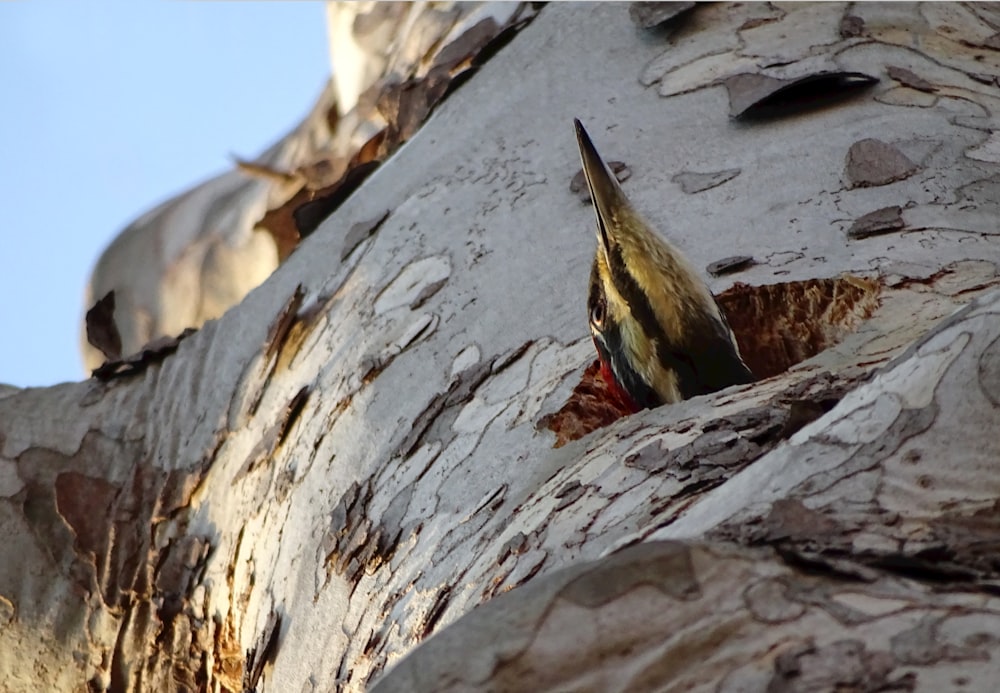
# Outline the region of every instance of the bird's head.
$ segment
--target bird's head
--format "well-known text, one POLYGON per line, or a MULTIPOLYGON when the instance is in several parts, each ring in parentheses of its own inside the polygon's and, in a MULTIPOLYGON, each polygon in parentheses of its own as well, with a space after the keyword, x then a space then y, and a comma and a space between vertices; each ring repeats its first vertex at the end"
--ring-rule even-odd
MULTIPOLYGON (((589 323, 605 379, 620 389, 634 411, 676 401, 692 395, 720 388, 698 383, 700 361, 731 348, 736 355, 737 369, 747 370, 740 360, 732 336, 711 292, 680 252, 654 232, 627 199, 618 182, 597 151, 581 122, 574 120, 584 171, 597 218, 597 248, 591 271, 588 299, 589 323)), ((737 376, 723 386, 740 381, 737 376)))

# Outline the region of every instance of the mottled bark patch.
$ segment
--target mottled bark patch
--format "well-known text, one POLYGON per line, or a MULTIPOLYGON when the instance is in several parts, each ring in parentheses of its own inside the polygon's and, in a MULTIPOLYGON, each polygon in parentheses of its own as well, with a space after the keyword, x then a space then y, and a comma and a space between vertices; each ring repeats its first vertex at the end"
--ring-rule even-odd
POLYGON ((863 641, 846 639, 819 646, 812 639, 784 650, 775 660, 773 676, 766 689, 773 693, 787 693, 826 690, 843 690, 862 691, 895 690, 901 691, 914 690, 915 679, 910 673, 893 680, 889 677, 899 665, 889 652, 868 649, 863 641))

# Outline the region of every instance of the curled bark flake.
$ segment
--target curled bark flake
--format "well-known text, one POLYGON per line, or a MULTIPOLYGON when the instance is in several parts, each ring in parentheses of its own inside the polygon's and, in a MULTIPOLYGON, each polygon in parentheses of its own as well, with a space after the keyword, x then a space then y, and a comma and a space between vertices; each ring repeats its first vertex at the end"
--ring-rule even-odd
POLYGON ((450 600, 452 588, 449 586, 444 586, 438 593, 433 603, 423 619, 422 625, 419 629, 420 639, 425 639, 433 633, 434 628, 443 614, 450 600))
POLYGON ((571 505, 585 495, 587 491, 587 486, 582 485, 579 481, 575 480, 569 482, 556 492, 555 497, 560 499, 553 511, 560 511, 571 505))
POLYGON ((390 215, 390 210, 385 210, 381 215, 373 219, 353 224, 345 236, 342 250, 341 251, 341 261, 345 261, 359 244, 373 235, 380 227, 390 215))
POLYGON ((385 157, 382 146, 386 133, 384 128, 362 145, 347 162, 323 160, 313 163, 308 175, 300 176, 301 183, 297 192, 283 204, 267 211, 256 225, 272 234, 278 247, 279 262, 283 262, 297 246, 301 239, 313 232, 323 220, 345 201, 378 166, 385 157))
POLYGON ((738 272, 747 269, 757 263, 752 256, 740 255, 728 257, 712 262, 707 266, 706 271, 712 276, 717 277, 738 272))
POLYGON ((729 94, 731 117, 744 120, 767 119, 797 113, 809 109, 822 107, 845 99, 877 83, 878 79, 862 73, 825 71, 791 79, 780 79, 757 73, 744 73, 729 77, 723 82, 729 94))
POLYGON ((528 546, 528 537, 522 532, 518 532, 501 547, 497 563, 502 563, 507 557, 520 555, 526 551, 528 546))
POLYGON ((902 210, 900 206, 896 205, 887 207, 868 213, 857 219, 847 231, 848 239, 862 239, 877 235, 880 235, 902 230, 906 225, 902 217, 902 210))
POLYGON ((120 334, 114 319, 115 299, 115 291, 111 290, 88 310, 85 318, 87 338, 89 343, 102 352, 108 360, 119 360, 122 355, 122 343, 120 334))
POLYGON ((289 432, 303 411, 311 393, 311 387, 305 386, 298 391, 288 403, 282 412, 277 440, 277 445, 280 446, 286 439, 289 432))
POLYGON ((419 292, 409 305, 410 310, 417 310, 421 307, 442 288, 447 284, 447 278, 442 278, 423 286, 419 292))
POLYGON ((401 523, 411 500, 412 489, 402 491, 395 496, 376 524, 369 517, 375 489, 369 479, 362 484, 352 483, 338 501, 331 514, 329 528, 323 548, 326 553, 327 571, 343 575, 355 588, 363 573, 372 571, 392 558, 397 548, 403 529, 401 523))
POLYGON ((513 40, 515 36, 531 22, 537 14, 538 8, 533 6, 538 3, 523 3, 519 10, 495 36, 484 45, 480 47, 478 51, 471 59, 471 67, 476 68, 483 65, 513 40))
POLYGON ((666 23, 690 10, 696 6, 696 2, 631 2, 629 8, 629 15, 632 21, 641 29, 651 29, 666 23))
POLYGON ((300 283, 270 325, 264 344, 264 362, 268 363, 282 348, 291 331, 293 326, 297 319, 297 315, 303 301, 305 293, 303 287, 300 283))
POLYGON ((414 419, 409 432, 396 448, 396 456, 410 457, 425 440, 432 427, 447 409, 453 409, 469 401, 478 387, 491 375, 492 364, 488 362, 476 364, 453 377, 447 391, 434 396, 420 413, 414 419))
POLYGON ((278 639, 281 629, 281 616, 272 609, 256 646, 247 651, 242 684, 244 693, 256 693, 259 681, 267 664, 273 662, 278 650, 278 639))

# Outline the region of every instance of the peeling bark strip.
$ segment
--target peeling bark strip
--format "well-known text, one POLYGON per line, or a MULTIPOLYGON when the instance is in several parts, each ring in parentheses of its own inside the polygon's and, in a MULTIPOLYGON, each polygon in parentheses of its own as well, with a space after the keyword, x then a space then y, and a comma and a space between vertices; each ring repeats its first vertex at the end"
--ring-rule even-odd
POLYGON ((278 651, 278 638, 281 628, 281 616, 272 610, 268 622, 262 635, 260 643, 248 652, 243 676, 242 689, 244 693, 254 693, 262 676, 265 665, 272 662, 278 651))
POLYGON ((148 366, 161 362, 176 351, 182 340, 198 331, 193 328, 187 328, 175 337, 162 337, 145 344, 137 353, 120 359, 108 360, 99 367, 93 370, 92 375, 99 380, 106 381, 138 374, 143 372, 148 366))
POLYGON ((90 344, 101 351, 107 359, 112 361, 120 359, 122 355, 122 348, 121 337, 114 320, 115 296, 113 289, 103 297, 88 310, 85 317, 87 339, 90 344))
MULTIPOLYGON (((422 126, 436 107, 503 45, 530 22, 535 12, 522 2, 503 25, 499 24, 491 17, 485 17, 449 42, 428 48, 429 69, 418 64, 407 75, 387 75, 370 87, 367 92, 384 127, 352 155, 347 163, 330 161, 328 168, 342 171, 342 175, 332 183, 324 186, 306 181, 292 198, 276 209, 269 210, 259 224, 263 228, 273 228, 278 240, 295 239, 291 247, 285 242, 279 243, 280 259, 284 260, 298 242, 310 234, 351 196, 366 179, 422 126)), ((350 238, 345 241, 344 258, 358 242, 350 238)), ((315 169, 322 160, 309 164, 315 169)), ((367 113, 374 120, 375 113, 367 113)))
POLYGON ((767 552, 744 552, 719 546, 658 542, 631 547, 604 558, 563 569, 492 600, 427 641, 376 683, 373 693, 485 690, 607 690, 611 680, 615 690, 755 690, 808 692, 826 690, 912 690, 943 661, 948 671, 960 672, 971 691, 989 683, 997 668, 988 651, 988 629, 1000 623, 992 611, 1000 600, 939 595, 917 584, 884 576, 866 590, 874 596, 862 620, 829 618, 844 612, 858 590, 856 582, 825 576, 815 576, 766 561, 767 552), (946 632, 971 616, 979 619, 980 646, 964 647, 950 644, 963 637, 946 632), (685 656, 690 642, 703 638, 710 632, 711 646, 701 649, 702 657, 685 656), (910 616, 922 614, 934 627, 911 628, 912 618, 897 617, 904 607, 910 616), (877 634, 891 638, 882 649, 865 644, 877 634), (932 656, 914 656, 920 647, 932 656), (556 633, 573 633, 571 638, 557 638, 556 633))

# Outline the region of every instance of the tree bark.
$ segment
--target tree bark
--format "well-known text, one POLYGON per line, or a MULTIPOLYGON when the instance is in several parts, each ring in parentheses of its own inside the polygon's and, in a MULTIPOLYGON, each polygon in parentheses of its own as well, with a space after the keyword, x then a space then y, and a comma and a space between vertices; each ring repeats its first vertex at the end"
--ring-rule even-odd
POLYGON ((5 393, 0 401, 0 526, 8 539, 0 571, 0 668, 9 690, 363 690, 380 678, 375 690, 987 690, 996 679, 998 498, 996 426, 1000 393, 994 110, 1000 95, 993 7, 952 4, 721 5, 696 6, 652 30, 639 30, 621 5, 551 5, 443 104, 420 131, 242 303, 179 344, 177 352, 129 377, 5 393), (596 409, 583 372, 594 357, 586 325, 584 290, 594 242, 593 214, 568 188, 579 165, 570 121, 582 118, 604 155, 628 165, 627 195, 699 267, 739 253, 756 261, 713 280, 749 362, 766 380, 625 418, 591 432, 596 409), (373 234, 356 245, 348 230, 386 215, 373 234))

